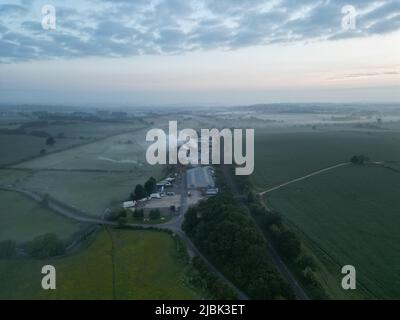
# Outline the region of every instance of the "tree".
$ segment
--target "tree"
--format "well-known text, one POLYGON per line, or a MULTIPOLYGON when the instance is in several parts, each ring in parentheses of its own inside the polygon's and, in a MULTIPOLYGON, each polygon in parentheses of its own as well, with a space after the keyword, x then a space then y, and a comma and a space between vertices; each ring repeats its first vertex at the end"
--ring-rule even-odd
POLYGON ((255 202, 257 198, 256 194, 253 191, 249 191, 247 197, 247 202, 249 203, 253 203, 255 202))
POLYGON ((266 209, 259 203, 251 203, 250 205, 249 203, 249 208, 253 215, 257 217, 262 217, 266 215, 267 213, 266 209))
POLYGON ((39 236, 32 240, 27 246, 27 250, 29 254, 33 257, 42 259, 56 256, 60 255, 65 254, 66 250, 64 242, 60 239, 59 239, 57 235, 53 234, 45 234, 40 236, 39 236))
POLYGON ((127 210, 123 209, 119 211, 119 216, 117 217, 121 218, 119 217, 127 218, 128 216, 127 210))
POLYGON ((351 162, 356 165, 363 165, 369 160, 367 156, 363 155, 356 155, 351 158, 351 162))
POLYGON ((278 213, 270 212, 266 211, 266 212, 262 219, 262 222, 267 229, 273 225, 280 227, 282 226, 282 217, 278 213))
POLYGON ((318 285, 318 281, 316 278, 315 274, 311 268, 309 267, 307 267, 303 270, 302 270, 301 274, 303 278, 308 284, 313 285, 318 285))
POLYGON ((285 231, 280 234, 278 246, 282 255, 283 255, 288 259, 293 260, 297 258, 300 254, 301 250, 301 246, 300 242, 297 237, 293 232, 289 231, 285 231))
POLYGON ((147 195, 149 195, 154 192, 154 191, 156 187, 157 183, 155 178, 151 177, 145 184, 144 187, 147 195))
POLYGON ((121 216, 118 219, 118 227, 120 228, 124 227, 127 223, 128 221, 127 217, 121 216))
POLYGON ((14 256, 16 248, 16 244, 15 241, 9 240, 4 241, 0 242, 0 258, 9 258, 14 256))
POLYGON ((161 213, 159 209, 155 209, 151 210, 149 214, 149 218, 152 220, 155 220, 160 219, 161 215, 161 213))
POLYGON ((133 213, 133 219, 138 220, 143 220, 144 216, 144 210, 142 209, 136 209, 133 213))
POLYGON ((145 198, 147 195, 144 187, 140 184, 136 185, 134 193, 134 199, 132 200, 139 200, 145 198))
POLYGON ((46 140, 46 145, 51 146, 51 147, 54 146, 54 145, 56 142, 54 138, 52 137, 48 137, 46 140))
POLYGON ((297 264, 298 264, 300 268, 304 269, 308 268, 315 269, 316 267, 315 262, 311 256, 305 255, 303 254, 298 260, 297 264))

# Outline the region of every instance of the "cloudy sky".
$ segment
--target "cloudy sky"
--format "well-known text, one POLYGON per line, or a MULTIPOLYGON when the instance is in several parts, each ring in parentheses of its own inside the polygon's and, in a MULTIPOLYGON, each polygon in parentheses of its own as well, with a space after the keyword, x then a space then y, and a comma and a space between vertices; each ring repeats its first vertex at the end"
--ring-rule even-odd
POLYGON ((0 0, 0 103, 16 103, 127 105, 236 105, 275 102, 313 102, 400 101, 400 0, 71 0, 67 1, 33 0, 0 0), (52 5, 56 10, 56 30, 46 30, 42 27, 43 5, 52 5), (350 15, 355 17, 355 29, 342 27, 350 15), (343 7, 351 5, 355 10, 354 15, 352 10, 344 12, 343 7))

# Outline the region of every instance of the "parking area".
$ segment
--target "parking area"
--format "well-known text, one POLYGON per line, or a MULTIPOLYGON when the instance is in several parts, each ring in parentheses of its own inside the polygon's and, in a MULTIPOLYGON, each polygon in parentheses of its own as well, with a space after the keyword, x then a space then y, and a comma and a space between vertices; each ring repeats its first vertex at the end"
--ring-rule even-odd
POLYGON ((197 190, 190 190, 190 196, 187 197, 188 206, 192 206, 197 204, 204 198, 201 191, 197 190))
POLYGON ((152 209, 171 208, 173 205, 176 209, 180 207, 181 196, 177 194, 173 195, 175 196, 166 196, 162 197, 159 199, 153 199, 145 203, 144 208, 147 209, 152 209))
POLYGON ((177 173, 157 182, 157 189, 147 197, 140 200, 125 202, 124 207, 133 210, 144 209, 145 215, 156 209, 160 210, 163 217, 171 217, 179 214, 182 204, 185 206, 193 206, 199 203, 200 201, 208 196, 208 192, 215 186, 214 176, 214 170, 210 167, 195 167, 197 168, 181 169, 177 173), (185 197, 182 202, 182 196, 185 197), (185 184, 186 188, 182 185, 185 184))

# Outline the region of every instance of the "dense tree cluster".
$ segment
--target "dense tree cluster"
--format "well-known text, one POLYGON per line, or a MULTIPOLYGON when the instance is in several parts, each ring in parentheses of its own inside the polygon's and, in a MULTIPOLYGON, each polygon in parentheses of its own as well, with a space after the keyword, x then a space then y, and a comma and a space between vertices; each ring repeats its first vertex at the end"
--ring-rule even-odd
POLYGON ((367 156, 363 155, 356 155, 351 158, 351 162, 356 165, 363 165, 370 160, 369 159, 367 156))
POLYGON ((301 281, 316 298, 325 298, 325 294, 316 277, 316 272, 317 268, 313 259, 303 251, 300 237, 286 226, 280 214, 268 210, 258 201, 248 204, 249 209, 269 238, 272 242, 274 246, 281 256, 292 268, 292 269, 301 281))
POLYGON ((133 219, 138 220, 143 220, 144 216, 144 210, 142 209, 137 209, 132 213, 133 219))
POLYGON ((218 300, 235 300, 238 298, 233 289, 229 287, 220 279, 216 275, 209 271, 208 267, 205 264, 199 257, 194 257, 192 261, 192 267, 188 276, 188 280, 189 284, 202 291, 206 292, 206 295, 210 295, 207 298, 218 300))
POLYGON ((128 214, 127 210, 120 210, 118 216, 117 220, 118 224, 118 227, 122 228, 123 227, 128 223, 128 214))
POLYGON ((152 193, 155 191, 157 183, 155 178, 151 177, 149 180, 148 179, 144 185, 139 184, 137 185, 136 186, 134 191, 131 195, 131 199, 136 201, 147 197, 152 193))
POLYGON ((233 198, 225 194, 221 194, 201 203, 196 207, 189 208, 183 227, 185 231, 193 240, 203 253, 207 255, 214 264, 242 290, 254 299, 269 299, 292 298, 290 291, 277 273, 272 267, 266 253, 266 243, 264 238, 252 221, 240 207, 233 198))
POLYGON ((152 220, 157 220, 161 218, 161 213, 159 209, 152 209, 149 213, 149 218, 152 220))
POLYGON ((54 145, 56 142, 54 138, 52 137, 48 137, 46 140, 46 145, 51 147, 54 146, 54 145))
MULTIPOLYGON (((249 178, 245 177, 235 176, 235 181, 242 194, 247 195, 245 198, 245 204, 256 221, 263 231, 267 238, 273 245, 283 259, 307 291, 313 298, 322 299, 326 299, 326 294, 323 289, 317 278, 317 274, 318 268, 314 260, 302 247, 302 239, 282 217, 280 214, 271 209, 267 209, 260 197, 253 192, 254 188, 249 178)), ((357 156, 357 162, 362 165, 368 158, 364 156, 357 156)))
POLYGON ((27 252, 33 257, 42 259, 56 256, 60 255, 65 254, 66 250, 64 242, 60 239, 54 234, 46 234, 37 237, 32 240, 27 246, 27 252))

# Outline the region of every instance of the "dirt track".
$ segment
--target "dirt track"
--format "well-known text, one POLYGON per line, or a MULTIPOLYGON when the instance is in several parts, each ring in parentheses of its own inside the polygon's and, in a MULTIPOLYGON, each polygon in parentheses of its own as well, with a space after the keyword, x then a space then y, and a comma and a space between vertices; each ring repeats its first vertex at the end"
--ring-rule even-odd
POLYGON ((312 173, 299 178, 294 179, 287 182, 271 188, 259 193, 260 196, 267 194, 280 189, 296 182, 302 181, 317 175, 336 169, 342 167, 347 166, 351 164, 350 162, 344 162, 346 163, 342 163, 323 169, 322 169, 312 173))

